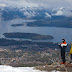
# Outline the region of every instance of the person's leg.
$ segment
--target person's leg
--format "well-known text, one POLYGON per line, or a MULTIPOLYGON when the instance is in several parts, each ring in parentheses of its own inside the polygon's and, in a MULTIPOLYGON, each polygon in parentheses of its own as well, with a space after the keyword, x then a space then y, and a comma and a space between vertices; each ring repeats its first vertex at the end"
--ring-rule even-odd
POLYGON ((65 55, 65 49, 64 47, 61 51, 61 57, 64 64, 66 62, 65 55))
POLYGON ((63 63, 63 50, 61 50, 61 57, 63 63))
POLYGON ((67 62, 66 61, 65 56, 65 50, 63 53, 63 63, 67 62))
POLYGON ((71 64, 72 62, 72 53, 71 55, 71 64))
POLYGON ((62 50, 64 50, 63 55, 64 55, 63 58, 63 63, 67 62, 66 61, 65 57, 66 47, 62 50))

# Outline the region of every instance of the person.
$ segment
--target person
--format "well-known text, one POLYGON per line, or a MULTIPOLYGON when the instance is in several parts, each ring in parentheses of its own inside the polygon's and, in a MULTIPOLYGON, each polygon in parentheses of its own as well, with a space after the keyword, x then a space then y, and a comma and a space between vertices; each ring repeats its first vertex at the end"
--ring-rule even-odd
POLYGON ((72 65, 72 42, 71 44, 71 48, 69 54, 71 58, 71 62, 70 62, 72 65))
POLYGON ((61 53, 61 54, 62 63, 60 64, 65 64, 66 60, 65 57, 65 53, 67 45, 66 41, 64 40, 66 39, 62 39, 62 45, 60 42, 59 45, 61 53))

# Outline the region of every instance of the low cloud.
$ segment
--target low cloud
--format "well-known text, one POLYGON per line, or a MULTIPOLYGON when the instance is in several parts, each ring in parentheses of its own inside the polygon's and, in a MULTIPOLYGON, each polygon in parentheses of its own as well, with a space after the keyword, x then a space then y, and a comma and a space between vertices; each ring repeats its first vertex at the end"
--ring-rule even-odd
POLYGON ((40 7, 51 8, 55 7, 53 8, 64 7, 68 7, 68 8, 72 7, 72 0, 0 0, 0 3, 7 4, 7 6, 16 7, 26 7, 24 6, 33 7, 40 7))
POLYGON ((6 7, 6 4, 0 4, 0 7, 6 7))

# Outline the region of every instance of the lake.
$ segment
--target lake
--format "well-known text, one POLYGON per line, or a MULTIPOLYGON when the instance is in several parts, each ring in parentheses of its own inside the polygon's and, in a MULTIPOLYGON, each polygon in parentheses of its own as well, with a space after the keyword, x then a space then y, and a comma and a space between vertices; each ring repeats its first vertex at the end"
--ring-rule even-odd
POLYGON ((32 22, 36 20, 31 20, 17 19, 13 19, 15 20, 5 21, 0 21, 0 38, 4 38, 3 33, 17 32, 21 32, 32 33, 42 34, 46 35, 50 35, 54 37, 54 39, 53 40, 49 40, 49 41, 54 42, 58 43, 56 42, 61 42, 61 39, 64 38, 66 39, 67 43, 68 43, 72 42, 72 28, 68 28, 54 27, 30 27, 26 26, 27 21, 28 22, 32 22), (24 26, 20 26, 16 27, 10 26, 13 24, 22 24, 23 22, 24 26))

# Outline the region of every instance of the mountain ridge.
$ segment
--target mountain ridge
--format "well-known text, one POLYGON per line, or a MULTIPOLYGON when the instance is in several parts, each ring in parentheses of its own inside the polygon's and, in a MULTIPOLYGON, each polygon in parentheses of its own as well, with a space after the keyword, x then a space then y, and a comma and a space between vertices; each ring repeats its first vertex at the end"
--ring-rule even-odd
POLYGON ((67 15, 67 11, 71 14, 72 12, 71 10, 67 9, 66 9, 62 7, 58 9, 54 10, 53 11, 45 8, 39 7, 40 8, 36 7, 23 7, 19 8, 15 7, 17 8, 7 7, 0 7, 0 18, 3 20, 8 20, 16 18, 21 18, 34 19, 50 19, 54 17, 63 16, 67 17, 71 17, 71 15, 69 16, 67 15), (65 15, 65 13, 66 13, 66 14, 65 15))

